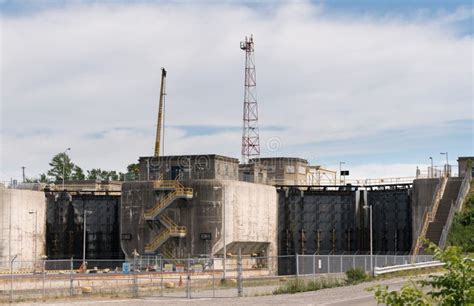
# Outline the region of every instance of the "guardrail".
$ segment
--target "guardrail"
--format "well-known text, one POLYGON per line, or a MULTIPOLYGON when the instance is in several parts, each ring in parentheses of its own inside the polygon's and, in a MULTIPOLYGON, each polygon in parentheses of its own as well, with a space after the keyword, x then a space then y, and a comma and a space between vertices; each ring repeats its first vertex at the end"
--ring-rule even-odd
POLYGON ((428 261, 430 262, 425 262, 410 264, 406 264, 393 266, 383 267, 375 267, 374 271, 374 275, 376 276, 384 274, 389 273, 408 270, 418 269, 422 268, 439 267, 444 265, 444 263, 439 261, 428 261))

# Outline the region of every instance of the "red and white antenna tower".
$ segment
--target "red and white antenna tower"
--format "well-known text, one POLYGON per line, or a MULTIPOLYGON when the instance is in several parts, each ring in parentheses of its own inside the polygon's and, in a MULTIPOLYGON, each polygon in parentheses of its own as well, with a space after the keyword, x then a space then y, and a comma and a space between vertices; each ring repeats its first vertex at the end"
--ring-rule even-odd
POLYGON ((258 111, 256 85, 256 77, 253 36, 251 34, 250 38, 245 37, 245 41, 240 42, 240 48, 245 51, 245 73, 244 96, 243 119, 242 150, 242 163, 247 165, 251 158, 259 157, 260 155, 259 133, 258 122, 258 111))

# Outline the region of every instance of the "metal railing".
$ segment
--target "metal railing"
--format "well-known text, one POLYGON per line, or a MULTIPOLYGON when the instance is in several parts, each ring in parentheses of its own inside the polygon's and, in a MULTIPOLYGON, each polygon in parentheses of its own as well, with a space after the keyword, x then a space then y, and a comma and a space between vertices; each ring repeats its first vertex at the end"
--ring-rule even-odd
POLYGON ((153 180, 153 185, 154 189, 167 188, 177 189, 180 188, 184 188, 184 187, 179 181, 175 180, 155 180, 154 182, 153 180))
POLYGON ((446 244, 450 228, 452 224, 455 214, 461 210, 466 197, 469 193, 472 176, 472 172, 467 170, 462 183, 455 203, 451 207, 445 224, 440 238, 439 245, 442 248, 444 248, 446 244))
POLYGON ((152 208, 144 212, 145 219, 149 220, 153 220, 159 213, 162 210, 174 201, 175 199, 180 198, 192 198, 193 194, 193 189, 191 188, 177 188, 172 191, 168 193, 158 201, 156 205, 152 208))

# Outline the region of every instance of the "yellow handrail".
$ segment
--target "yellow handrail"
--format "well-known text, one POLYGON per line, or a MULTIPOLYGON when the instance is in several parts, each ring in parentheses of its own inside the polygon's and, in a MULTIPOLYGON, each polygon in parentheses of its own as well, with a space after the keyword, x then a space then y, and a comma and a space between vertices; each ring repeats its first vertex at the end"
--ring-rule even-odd
POLYGON ((156 236, 155 236, 152 242, 145 245, 145 251, 148 252, 152 252, 158 248, 162 243, 168 239, 170 235, 170 230, 168 229, 166 229, 162 231, 156 236))
POLYGON ((167 194, 162 198, 161 198, 155 206, 144 213, 146 219, 151 219, 155 217, 161 209, 170 204, 175 198, 180 197, 192 196, 193 194, 193 189, 191 188, 186 188, 182 187, 184 188, 178 188, 171 192, 167 194))
POLYGON ((177 227, 177 224, 169 217, 164 214, 163 214, 159 216, 160 220, 165 226, 169 228, 176 227, 177 227))
POLYGON ((165 259, 173 259, 174 257, 172 252, 166 247, 162 246, 162 249, 161 247, 160 251, 165 257, 165 259))
POLYGON ((155 180, 153 183, 154 188, 184 188, 184 187, 179 181, 173 180, 155 180))

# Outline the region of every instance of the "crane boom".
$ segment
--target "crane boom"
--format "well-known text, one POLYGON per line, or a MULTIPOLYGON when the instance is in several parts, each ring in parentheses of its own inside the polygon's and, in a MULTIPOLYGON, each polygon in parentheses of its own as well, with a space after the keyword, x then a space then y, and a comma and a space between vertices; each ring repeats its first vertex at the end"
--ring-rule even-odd
POLYGON ((166 80, 166 75, 167 73, 165 69, 166 68, 162 68, 161 81, 160 97, 159 104, 158 117, 156 137, 155 144, 155 152, 154 156, 160 156, 161 137, 162 132, 163 118, 163 111, 164 97, 166 94, 165 90, 166 80))

